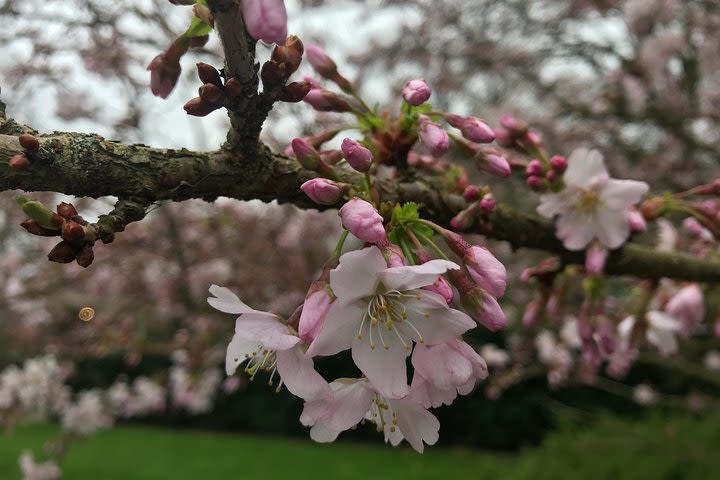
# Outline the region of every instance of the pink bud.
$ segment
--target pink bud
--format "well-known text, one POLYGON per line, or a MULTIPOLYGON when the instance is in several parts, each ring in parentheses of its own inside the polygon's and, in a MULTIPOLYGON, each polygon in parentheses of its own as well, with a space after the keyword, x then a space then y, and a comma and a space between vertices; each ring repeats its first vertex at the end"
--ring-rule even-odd
POLYGON ((541 303, 538 299, 534 299, 526 305, 522 318, 522 325, 527 328, 535 325, 538 319, 541 312, 540 307, 541 303))
POLYGON ((536 176, 529 176, 526 180, 527 185, 531 187, 534 190, 538 189, 542 186, 544 182, 542 177, 536 176))
POLYGON ((287 37, 287 14, 283 0, 242 0, 242 12, 247 30, 251 37, 269 44, 274 43, 280 45, 284 45, 287 37))
POLYGON ((445 278, 441 276, 433 285, 429 285, 421 288, 425 290, 430 291, 439 295, 443 297, 448 305, 451 303, 454 297, 454 292, 452 288, 445 278))
POLYGON ((466 201, 470 202, 478 200, 480 198, 481 188, 477 185, 471 184, 466 187, 463 193, 463 196, 466 201))
POLYGON ((347 101, 335 93, 325 89, 319 88, 312 88, 303 99, 303 100, 317 110, 320 111, 347 112, 352 111, 352 108, 347 101))
POLYGON ((333 205, 340 201, 348 190, 348 185, 339 183, 323 178, 314 178, 303 183, 300 188, 307 196, 315 202, 322 205, 333 205))
POLYGON ((316 80, 309 76, 305 76, 304 78, 303 76, 303 80, 311 85, 312 89, 318 89, 322 88, 321 86, 316 80))
POLYGON ((348 230, 354 235, 365 242, 374 243, 386 240, 387 236, 383 224, 383 218, 369 202, 358 198, 352 198, 339 211, 343 227, 348 230))
POLYGON ((311 293, 307 294, 299 321, 298 332, 301 340, 307 344, 311 343, 324 324, 329 309, 333 300, 332 296, 328 292, 326 288, 321 288, 311 293))
POLYGON ((426 115, 421 115, 419 119, 419 132, 418 132, 420 139, 434 157, 439 157, 445 154, 449 148, 449 137, 446 131, 438 124, 431 121, 426 115))
POLYGON ((499 177, 506 177, 510 175, 511 171, 509 163, 503 156, 493 153, 488 154, 475 156, 477 157, 476 165, 478 169, 499 177))
POLYGON ((159 54, 149 63, 147 69, 151 74, 151 90, 154 95, 163 98, 167 98, 175 86, 181 72, 180 59, 187 51, 189 47, 189 43, 187 39, 181 36, 174 41, 166 51, 159 54))
POLYGON ((526 174, 529 176, 542 176, 544 173, 544 168, 541 162, 536 159, 532 159, 528 164, 526 168, 526 174))
POLYGON ((608 254, 608 250, 607 249, 597 245, 593 245, 586 251, 585 266, 586 272, 593 275, 600 275, 604 269, 608 254))
POLYGON ((626 213, 626 220, 632 232, 645 232, 647 228, 647 224, 643 216, 640 211, 634 208, 630 208, 626 213))
POLYGON ((493 194, 489 193, 484 195, 482 199, 480 200, 479 205, 480 209, 485 212, 491 212, 495 207, 497 202, 493 194))
POLYGON ((506 287, 507 274, 504 266, 488 249, 477 246, 472 246, 464 252, 463 261, 467 267, 470 274, 477 284, 494 296, 498 297, 504 295, 506 287))
POLYGON ((507 130, 503 128, 497 128, 493 130, 496 142, 499 146, 504 147, 510 147, 514 145, 514 140, 512 134, 507 130))
POLYGON ((404 99, 408 104, 416 106, 423 104, 431 97, 431 90, 423 79, 413 79, 415 80, 410 80, 405 83, 402 89, 402 95, 404 99))
POLYGON ((558 173, 563 173, 567 168, 567 159, 562 156, 556 155, 550 158, 550 163, 552 168, 558 173))
POLYGON ((553 182, 557 179, 557 176, 556 172, 552 170, 548 170, 545 175, 545 177, 548 181, 552 183, 553 182))
POLYGON ((684 230, 690 234, 698 237, 703 240, 707 241, 711 241, 714 237, 712 233, 707 229, 700 224, 697 219, 692 217, 688 217, 683 221, 682 226, 684 230))
POLYGON ((353 169, 362 172, 364 172, 368 170, 372 164, 373 158, 371 151, 358 142, 348 138, 345 138, 341 144, 341 148, 344 156, 353 169))
POLYGON ((505 114, 501 116, 500 121, 501 125, 511 133, 509 134, 516 136, 520 136, 524 135, 527 131, 527 125, 513 116, 505 114))
POLYGON ((477 143, 490 143, 495 140, 495 135, 491 127, 477 117, 464 117, 452 114, 446 114, 444 117, 450 125, 460 130, 464 138, 477 143))
POLYGON ((323 49, 316 45, 311 44, 306 46, 305 51, 307 59, 315 70, 322 76, 326 78, 332 77, 337 71, 337 67, 334 61, 327 55, 323 49))
POLYGON ((317 170, 319 166, 320 162, 319 154, 316 149, 311 146, 305 139, 299 138, 292 139, 291 145, 297 159, 304 168, 311 170, 317 170))
POLYGON ((451 270, 448 273, 452 282, 457 289, 460 295, 460 301, 467 313, 479 324, 484 326, 492 331, 496 331, 504 327, 507 321, 504 313, 495 298, 481 288, 465 273, 461 270, 451 270))

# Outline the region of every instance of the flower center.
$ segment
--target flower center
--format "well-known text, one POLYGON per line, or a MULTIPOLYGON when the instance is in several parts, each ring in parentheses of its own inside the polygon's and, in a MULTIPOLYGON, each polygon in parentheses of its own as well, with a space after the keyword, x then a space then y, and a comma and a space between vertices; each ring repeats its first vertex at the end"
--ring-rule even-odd
MULTIPOLYGON (((422 344, 424 343, 422 335, 409 319, 404 301, 418 301, 422 298, 418 295, 408 294, 394 290, 384 293, 378 293, 370 299, 359 328, 357 338, 362 341, 364 331, 366 327, 371 349, 375 349, 375 338, 379 340, 385 350, 390 350, 390 342, 386 342, 384 335, 395 335, 407 350, 411 350, 413 339, 407 337, 400 327, 407 325, 417 337, 416 342, 422 344)), ((428 312, 423 315, 429 316, 428 312)))
POLYGON ((376 424, 376 428, 378 432, 383 432, 387 426, 390 432, 394 433, 397 428, 398 422, 396 413, 390 409, 388 404, 383 397, 378 394, 375 394, 369 412, 369 420, 376 424))
POLYGON ((584 211, 588 211, 594 209, 599 200, 599 195, 597 191, 591 190, 583 193, 578 202, 577 208, 584 211))
MULTIPOLYGON (((277 364, 276 351, 266 348, 259 342, 251 353, 245 354, 244 359, 234 358, 236 364, 247 361, 244 371, 249 375, 249 380, 253 381, 258 372, 265 372, 270 373, 270 377, 268 381, 268 386, 273 386, 273 380, 277 370, 276 366, 277 364)), ((280 392, 283 382, 281 378, 275 392, 280 392)))

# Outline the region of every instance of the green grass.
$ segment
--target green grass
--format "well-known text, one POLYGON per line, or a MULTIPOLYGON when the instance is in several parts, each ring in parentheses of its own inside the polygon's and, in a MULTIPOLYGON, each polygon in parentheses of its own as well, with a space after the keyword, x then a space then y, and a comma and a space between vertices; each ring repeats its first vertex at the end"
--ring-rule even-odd
MULTIPOLYGON (((502 454, 464 449, 431 448, 421 456, 406 448, 395 449, 381 445, 358 444, 347 441, 322 446, 308 441, 266 437, 207 433, 124 426, 100 433, 88 441, 74 446, 63 462, 64 480, 129 480, 170 479, 174 480, 253 479, 361 479, 365 480, 390 479, 554 480, 565 479, 599 480, 646 479, 651 480, 708 479, 720 472, 720 419, 716 417, 697 419, 682 417, 656 418, 632 423, 608 417, 589 428, 573 427, 551 434, 540 447, 529 449, 519 454, 502 454)), ((10 435, 0 437, 0 480, 20 479, 17 460, 20 451, 28 447, 39 453, 43 443, 57 432, 57 428, 49 425, 24 426, 10 435)))

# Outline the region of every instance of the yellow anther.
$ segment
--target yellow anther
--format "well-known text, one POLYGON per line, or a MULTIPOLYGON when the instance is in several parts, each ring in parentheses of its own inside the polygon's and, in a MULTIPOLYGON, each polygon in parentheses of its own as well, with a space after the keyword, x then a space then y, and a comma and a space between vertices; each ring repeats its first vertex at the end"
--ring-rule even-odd
POLYGON ((387 350, 391 349, 390 348, 390 346, 388 345, 384 345, 384 349, 387 350))
POLYGON ((390 432, 393 433, 396 431, 396 427, 394 425, 390 427, 390 432))
POLYGON ((362 340, 363 338, 363 336, 361 335, 357 335, 357 337, 355 337, 359 340, 362 340))
POLYGON ((79 319, 85 322, 91 321, 94 317, 95 316, 95 312, 93 308, 89 307, 84 307, 79 311, 78 315, 79 319))
POLYGON ((424 312, 423 315, 425 318, 429 318, 430 314, 428 312, 424 312))

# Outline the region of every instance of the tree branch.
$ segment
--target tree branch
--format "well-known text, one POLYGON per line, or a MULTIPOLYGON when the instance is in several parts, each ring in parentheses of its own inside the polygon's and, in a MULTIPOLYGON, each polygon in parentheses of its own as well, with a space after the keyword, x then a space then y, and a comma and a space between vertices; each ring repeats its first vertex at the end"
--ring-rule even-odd
MULTIPOLYGON (((212 152, 195 152, 187 150, 156 149, 143 145, 127 145, 105 139, 96 135, 58 132, 37 136, 42 146, 28 171, 16 172, 5 166, 12 156, 23 153, 16 135, 34 130, 9 120, 0 122, 0 190, 51 191, 82 197, 117 196, 120 200, 114 211, 99 220, 99 237, 105 241, 107 236, 102 233, 121 231, 127 223, 143 218, 146 206, 162 200, 181 201, 196 198, 212 201, 221 195, 242 200, 257 199, 294 204, 301 208, 321 208, 306 197, 299 188, 304 181, 315 176, 314 172, 303 169, 295 160, 274 154, 262 144, 256 152, 233 152, 223 149, 212 152)), ((648 247, 630 243, 608 255, 606 273, 656 279, 666 277, 698 281, 720 282, 720 263, 679 254, 658 252, 648 247)), ((533 248, 559 255, 564 262, 570 264, 584 264, 584 252, 568 252, 555 236, 553 224, 536 216, 518 212, 506 206, 498 206, 485 222, 476 225, 472 231, 500 240, 508 241, 514 248, 533 248)), ((461 196, 446 192, 432 183, 419 179, 406 182, 378 182, 384 202, 413 201, 422 204, 426 218, 447 226, 450 219, 467 205, 461 196)), ((355 183, 359 174, 341 169, 343 180, 355 183)))

